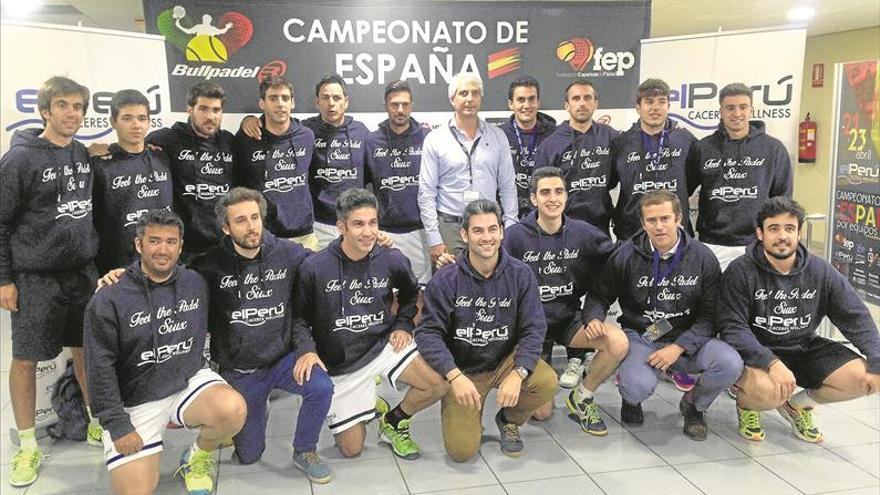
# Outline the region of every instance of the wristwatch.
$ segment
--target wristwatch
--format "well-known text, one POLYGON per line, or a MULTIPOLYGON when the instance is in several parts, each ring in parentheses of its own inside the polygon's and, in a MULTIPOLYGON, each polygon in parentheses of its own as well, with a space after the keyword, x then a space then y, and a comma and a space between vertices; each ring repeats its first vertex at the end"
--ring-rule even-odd
POLYGON ((529 375, 529 371, 524 367, 520 366, 514 368, 514 370, 520 377, 523 381, 527 379, 529 375))

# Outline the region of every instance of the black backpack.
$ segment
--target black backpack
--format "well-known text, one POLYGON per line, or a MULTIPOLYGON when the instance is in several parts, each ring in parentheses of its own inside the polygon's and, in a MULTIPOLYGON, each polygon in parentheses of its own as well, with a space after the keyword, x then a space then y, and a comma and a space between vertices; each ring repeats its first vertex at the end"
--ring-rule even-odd
POLYGON ((68 360, 65 370, 56 382, 51 398, 51 404, 58 417, 58 422, 48 427, 47 431, 50 437, 56 440, 84 441, 86 439, 89 420, 82 392, 75 375, 72 360, 68 360))

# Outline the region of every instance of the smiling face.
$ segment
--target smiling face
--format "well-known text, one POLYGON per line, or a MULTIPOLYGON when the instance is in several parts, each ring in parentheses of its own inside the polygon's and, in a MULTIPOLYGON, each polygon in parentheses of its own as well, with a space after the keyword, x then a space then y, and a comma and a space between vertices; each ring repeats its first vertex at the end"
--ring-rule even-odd
POLYGON ((649 205, 642 207, 642 225, 655 249, 665 252, 672 248, 678 240, 678 226, 682 218, 680 214, 676 214, 671 201, 665 201, 659 204, 649 205))
POLYGON ((655 95, 653 96, 644 96, 638 103, 636 109, 640 117, 641 122, 646 128, 656 131, 661 131, 666 122, 670 105, 667 95, 655 95))
POLYGON ((530 194, 530 198, 533 205, 537 207, 539 218, 550 220, 555 220, 562 216, 567 200, 567 193, 563 180, 558 177, 547 177, 539 180, 537 184, 536 192, 530 194))
POLYGON ((461 236, 468 246, 469 253, 477 258, 487 261, 497 258, 503 236, 503 227, 499 224, 498 217, 493 213, 485 213, 472 215, 469 220, 467 229, 460 229, 461 236))
POLYGON ((83 122, 85 110, 85 105, 82 94, 77 93, 51 97, 49 108, 40 112, 41 115, 45 121, 45 126, 46 130, 64 139, 72 139, 81 126, 83 122))
POLYGON ((768 255, 779 260, 785 260, 796 254, 800 234, 798 220, 795 215, 788 213, 784 213, 776 216, 766 218, 761 226, 756 229, 756 234, 759 240, 762 241, 764 251, 768 255))
POLYGON ((180 234, 180 229, 176 226, 148 224, 145 228, 142 238, 135 238, 135 247, 141 258, 141 269, 147 277, 156 282, 164 281, 170 277, 182 251, 183 241, 180 234))
POLYGON ((265 97, 259 100, 259 105, 267 120, 277 125, 282 126, 287 124, 290 120, 290 114, 293 110, 295 106, 294 98, 289 88, 285 85, 280 85, 267 88, 266 90, 265 97))
POLYGON ((359 259, 369 254, 375 246, 379 229, 378 226, 378 211, 373 207, 361 207, 350 211, 346 217, 342 220, 337 220, 337 227, 342 237, 343 250, 354 259, 359 259))
POLYGON ((725 129, 729 135, 737 137, 743 137, 748 134, 749 126, 749 118, 752 110, 751 99, 746 95, 734 95, 724 97, 721 102, 720 113, 720 118, 725 129))
POLYGON ((538 110, 540 107, 540 101, 538 95, 538 89, 533 86, 519 86, 514 89, 512 97, 508 102, 508 107, 514 114, 514 116, 520 128, 527 129, 531 129, 536 122, 538 110))
POLYGON ((245 255, 251 254, 261 246, 263 233, 263 224, 259 206, 256 201, 249 200, 228 205, 226 209, 226 223, 221 227, 224 233, 230 236, 238 253, 245 255))

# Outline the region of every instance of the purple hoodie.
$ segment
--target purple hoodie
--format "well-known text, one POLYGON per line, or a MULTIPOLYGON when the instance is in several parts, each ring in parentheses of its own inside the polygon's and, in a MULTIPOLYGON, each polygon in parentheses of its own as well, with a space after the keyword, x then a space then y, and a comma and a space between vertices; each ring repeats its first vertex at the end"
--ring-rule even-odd
POLYGON ((351 260, 342 251, 341 238, 337 238, 324 249, 308 257, 301 263, 295 288, 293 334, 297 356, 316 351, 332 376, 350 373, 361 368, 373 360, 383 349, 391 332, 398 329, 413 332, 419 286, 408 260, 399 250, 376 245, 366 257, 358 261, 351 260), (396 314, 391 312, 396 288, 399 308, 396 314))
POLYGON ((780 273, 767 261, 761 241, 755 241, 742 256, 733 261, 724 273, 718 307, 718 326, 724 340, 740 352, 746 365, 765 369, 774 358, 774 351, 796 351, 816 336, 816 330, 825 316, 867 357, 869 373, 880 374, 880 333, 865 304, 847 280, 826 261, 807 252, 803 245, 798 245, 795 265, 788 274, 780 273))
POLYGON ((533 371, 540 355, 547 328, 545 317, 538 294, 538 288, 535 276, 527 265, 511 256, 501 247, 499 260, 494 272, 487 279, 471 266, 466 248, 456 258, 456 263, 445 266, 436 272, 426 288, 424 300, 424 316, 415 332, 415 339, 420 353, 429 365, 442 376, 457 367, 465 374, 474 374, 495 370, 504 358, 516 349, 514 364, 533 371))
POLYGON ((379 226, 382 230, 395 233, 407 233, 423 228, 417 201, 422 147, 424 140, 430 130, 410 117, 410 125, 402 134, 396 134, 390 130, 387 119, 379 124, 379 129, 368 134, 365 140, 364 157, 366 172, 366 183, 371 183, 379 204, 379 226))
POLYGON ((538 146, 553 133, 557 123, 554 118, 542 112, 537 112, 535 126, 528 132, 520 131, 512 114, 507 121, 500 126, 507 138, 514 168, 519 210, 518 217, 523 217, 532 210, 529 193, 531 176, 536 166, 536 151, 538 146))

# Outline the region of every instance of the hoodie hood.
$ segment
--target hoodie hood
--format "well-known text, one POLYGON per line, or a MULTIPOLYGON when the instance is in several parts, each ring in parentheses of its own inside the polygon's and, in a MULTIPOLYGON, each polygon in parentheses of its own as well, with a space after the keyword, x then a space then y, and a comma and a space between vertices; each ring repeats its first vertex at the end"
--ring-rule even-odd
MULTIPOLYGON (((557 122, 553 117, 545 113, 538 111, 536 115, 536 119, 535 130, 539 136, 543 135, 546 136, 555 129, 557 122)), ((516 124, 515 115, 511 115, 508 120, 507 125, 511 126, 512 129, 516 124)))
MULTIPOLYGON (((749 120, 749 134, 744 138, 745 140, 757 138, 765 134, 766 129, 766 125, 763 121, 755 120, 749 120)), ((719 139, 732 140, 722 122, 719 122, 718 126, 714 133, 719 139)))
POLYGON ((555 118, 541 112, 537 112, 535 126, 529 131, 523 131, 519 129, 514 115, 510 116, 508 120, 500 127, 506 135, 514 168, 518 207, 518 217, 522 217, 533 209, 529 199, 529 187, 531 176, 536 164, 537 149, 542 142, 552 134, 556 126, 555 118))
POLYGON ((485 277, 473 267, 470 261, 468 248, 463 249, 456 257, 456 265, 460 271, 478 282, 485 282, 500 279, 503 275, 509 264, 509 255, 504 248, 499 247, 499 257, 498 262, 493 272, 489 277, 485 277))
MULTIPOLYGON (((650 237, 644 229, 640 229, 631 239, 634 251, 646 259, 653 259, 653 254, 654 250, 650 240, 650 237)), ((678 235, 678 245, 676 252, 680 250, 686 250, 693 239, 680 225, 677 229, 678 235)))
POLYGON ((786 274, 782 274, 775 269, 766 257, 762 241, 755 241, 747 248, 747 252, 751 254, 751 260, 759 269, 775 276, 788 277, 795 277, 800 275, 807 265, 808 261, 808 252, 805 246, 799 241, 795 252, 796 260, 790 272, 786 274))

